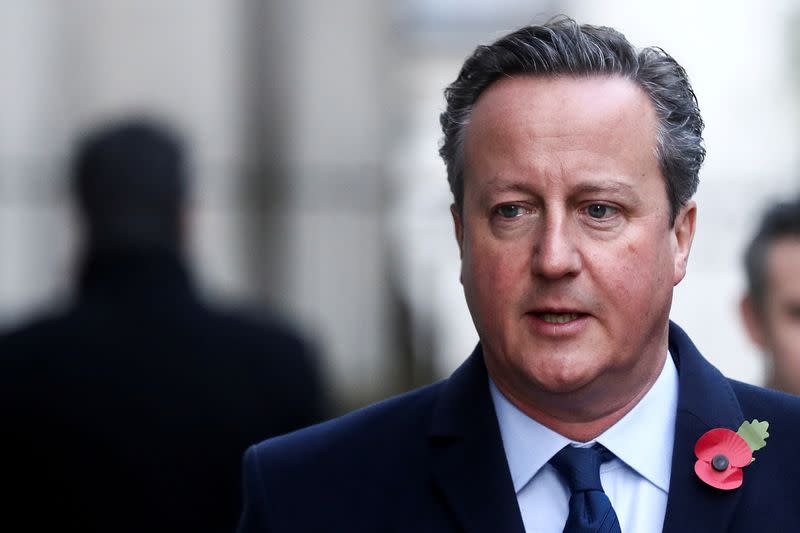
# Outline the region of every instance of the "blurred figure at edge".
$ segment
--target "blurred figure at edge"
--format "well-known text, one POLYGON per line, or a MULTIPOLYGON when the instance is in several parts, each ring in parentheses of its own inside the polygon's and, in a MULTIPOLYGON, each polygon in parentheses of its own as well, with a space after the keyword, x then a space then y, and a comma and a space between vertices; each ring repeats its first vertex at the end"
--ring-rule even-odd
POLYGON ((0 524, 15 524, 14 531, 53 531, 69 529, 85 532, 170 531, 217 532, 234 530, 241 504, 240 459, 247 445, 324 419, 322 389, 310 345, 276 320, 261 321, 206 306, 197 295, 184 260, 186 178, 183 146, 167 128, 141 119, 129 119, 94 131, 78 144, 71 174, 73 190, 85 225, 86 247, 81 266, 76 303, 64 312, 54 312, 0 338, 0 390, 2 410, 2 479, 10 495, 2 499, 0 524))
POLYGON ((750 338, 764 353, 767 359, 766 386, 796 395, 800 394, 800 198, 790 202, 776 204, 767 210, 756 233, 746 251, 745 262, 748 285, 747 291, 741 301, 740 310, 750 338))

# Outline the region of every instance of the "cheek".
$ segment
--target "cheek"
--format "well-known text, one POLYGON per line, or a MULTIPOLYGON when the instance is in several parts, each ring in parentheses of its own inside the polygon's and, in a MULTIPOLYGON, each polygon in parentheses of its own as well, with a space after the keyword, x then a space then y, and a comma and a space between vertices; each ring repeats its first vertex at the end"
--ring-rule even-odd
POLYGON ((628 320, 637 321, 648 318, 659 307, 654 305, 654 301, 669 297, 672 290, 672 256, 665 247, 653 247, 651 243, 638 241, 630 242, 614 250, 612 254, 603 257, 598 268, 602 277, 608 281, 608 288, 613 292, 611 296, 628 320))
POLYGON ((471 236, 465 243, 464 254, 462 261, 462 274, 469 277, 474 285, 495 290, 514 286, 522 279, 529 277, 528 273, 530 254, 525 252, 524 243, 498 240, 479 236, 471 236))
POLYGON ((513 304, 525 293, 531 278, 529 266, 529 257, 519 247, 487 239, 483 240, 473 239, 465 243, 464 254, 462 258, 462 281, 467 301, 474 318, 486 324, 499 322, 513 308, 513 304))
POLYGON ((792 317, 785 316, 775 319, 774 335, 778 349, 783 353, 792 354, 794 358, 800 359, 800 321, 792 317))
POLYGON ((499 258, 495 260, 488 256, 479 256, 479 258, 464 262, 462 273, 464 284, 465 297, 470 308, 482 315, 482 321, 496 322, 507 309, 509 302, 513 300, 514 288, 518 282, 516 278, 509 270, 506 262, 499 258))

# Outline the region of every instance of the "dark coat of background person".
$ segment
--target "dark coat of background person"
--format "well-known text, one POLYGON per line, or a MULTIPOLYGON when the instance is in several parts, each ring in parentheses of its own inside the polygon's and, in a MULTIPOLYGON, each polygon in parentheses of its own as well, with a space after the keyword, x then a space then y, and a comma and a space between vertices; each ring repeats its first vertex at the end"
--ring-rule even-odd
POLYGON ((247 445, 324 419, 324 401, 311 346, 278 320, 264 316, 259 319, 205 305, 196 292, 178 246, 182 231, 173 227, 183 193, 178 185, 180 150, 168 134, 149 125, 131 123, 102 131, 84 143, 75 172, 90 237, 75 304, 64 311, 56 311, 0 338, 0 407, 2 411, 2 477, 5 488, 0 523, 16 522, 13 531, 128 531, 217 532, 234 530, 241 505, 241 457, 247 445), (160 221, 147 218, 150 207, 168 215, 160 221), (119 214, 139 219, 129 226, 116 218, 119 214), (89 188, 106 196, 94 199, 85 189, 88 176, 89 188), (147 195, 165 196, 147 203, 147 195))

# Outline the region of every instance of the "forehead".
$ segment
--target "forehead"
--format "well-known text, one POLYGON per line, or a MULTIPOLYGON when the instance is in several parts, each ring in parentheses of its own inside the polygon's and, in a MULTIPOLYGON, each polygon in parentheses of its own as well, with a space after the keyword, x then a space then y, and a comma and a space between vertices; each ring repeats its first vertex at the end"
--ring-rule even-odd
POLYGON ((520 173, 529 176, 553 171, 572 174, 626 176, 660 173, 656 156, 657 115, 650 99, 638 85, 628 79, 616 76, 563 77, 522 75, 502 79, 489 86, 477 101, 465 130, 464 149, 466 173, 480 175, 484 181, 507 177, 493 174, 520 173))
POLYGON ((655 125, 656 117, 652 103, 641 87, 627 78, 612 75, 558 76, 519 75, 500 79, 487 87, 478 99, 473 109, 470 124, 485 121, 489 123, 501 118, 506 125, 524 123, 530 126, 547 126, 541 121, 535 120, 539 115, 557 112, 562 118, 582 123, 601 124, 605 126, 617 125, 624 120, 637 118, 650 119, 651 126, 655 125))

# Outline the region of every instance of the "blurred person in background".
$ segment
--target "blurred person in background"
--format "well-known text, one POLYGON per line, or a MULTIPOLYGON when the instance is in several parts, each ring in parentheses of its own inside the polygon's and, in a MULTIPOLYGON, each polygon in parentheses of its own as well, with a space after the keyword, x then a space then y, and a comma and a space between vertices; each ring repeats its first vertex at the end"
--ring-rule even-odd
POLYGON ((748 287, 740 305, 741 315, 751 340, 763 351, 766 358, 766 386, 800 396, 800 197, 792 201, 773 205, 766 211, 760 224, 745 253, 745 265, 748 287))
POLYGON ((693 199, 705 153, 699 107, 684 69, 661 48, 636 49, 613 28, 584 25, 559 17, 546 24, 524 27, 474 51, 445 92, 447 107, 440 117, 444 138, 441 150, 454 200, 451 211, 461 258, 460 282, 480 340, 472 354, 448 379, 325 423, 255 445, 245 455, 246 494, 240 533, 336 531, 492 532, 649 533, 795 531, 799 523, 800 466, 794 459, 800 434, 800 399, 727 379, 701 355, 687 334, 669 319, 674 287, 684 279, 698 212, 693 199), (769 421, 769 443, 762 449, 765 425, 751 420, 769 421))
POLYGON ((72 188, 85 226, 86 248, 81 267, 77 302, 64 312, 54 312, 0 338, 0 398, 2 442, 0 478, 6 490, 0 506, 0 524, 15 523, 13 531, 58 531, 68 529, 87 532, 160 531, 213 532, 232 531, 241 505, 240 458, 247 445, 324 419, 323 393, 311 345, 275 319, 258 320, 205 305, 195 290, 184 259, 183 247, 187 230, 184 150, 177 136, 158 123, 134 118, 97 129, 78 143, 72 170, 72 188))

